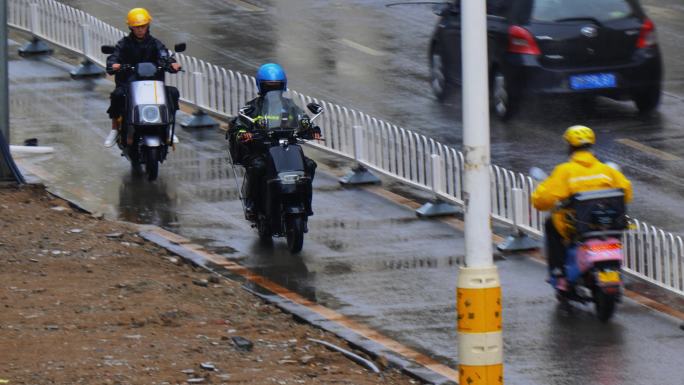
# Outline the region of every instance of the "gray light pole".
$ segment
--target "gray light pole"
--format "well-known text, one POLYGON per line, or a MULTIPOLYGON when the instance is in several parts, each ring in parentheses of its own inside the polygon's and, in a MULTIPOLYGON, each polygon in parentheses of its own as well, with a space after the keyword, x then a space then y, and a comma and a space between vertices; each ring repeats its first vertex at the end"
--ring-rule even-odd
POLYGON ((465 157, 464 185, 465 217, 465 265, 459 269, 457 288, 458 347, 459 351, 459 383, 473 385, 503 385, 502 303, 500 281, 497 269, 493 262, 491 219, 489 102, 486 0, 461 0, 463 90, 463 149, 465 157))
POLYGON ((7 0, 0 0, 0 181, 15 181, 18 183, 24 183, 23 177, 14 163, 9 148, 10 133, 9 118, 9 95, 8 72, 8 63, 7 8, 7 0))
POLYGON ((8 93, 8 71, 7 67, 8 63, 8 59, 7 54, 8 50, 7 39, 7 0, 0 0, 0 65, 0 129, 6 140, 9 144, 9 116, 8 93))

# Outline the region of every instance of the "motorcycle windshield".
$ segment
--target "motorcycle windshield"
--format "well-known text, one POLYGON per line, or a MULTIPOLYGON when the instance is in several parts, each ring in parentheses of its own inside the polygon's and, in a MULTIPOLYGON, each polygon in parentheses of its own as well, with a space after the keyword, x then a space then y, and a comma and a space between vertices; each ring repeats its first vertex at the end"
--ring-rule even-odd
POLYGON ((298 113, 298 108, 291 99, 287 98, 283 95, 283 91, 268 91, 264 97, 262 107, 259 116, 265 119, 267 128, 271 130, 288 129, 297 129, 299 120, 298 113))

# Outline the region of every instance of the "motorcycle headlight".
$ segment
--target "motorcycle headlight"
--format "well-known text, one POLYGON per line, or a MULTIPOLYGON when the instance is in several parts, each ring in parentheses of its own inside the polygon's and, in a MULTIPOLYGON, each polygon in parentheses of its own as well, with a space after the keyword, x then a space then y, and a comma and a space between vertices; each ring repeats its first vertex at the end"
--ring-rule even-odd
POLYGON ((143 123, 150 123, 152 124, 157 123, 161 123, 161 112, 159 106, 151 105, 145 105, 147 106, 142 106, 141 110, 141 114, 140 116, 143 123))
POLYGON ((282 173, 278 173, 280 174, 278 175, 280 179, 283 184, 295 184, 303 175, 303 173, 299 172, 286 172, 282 173))

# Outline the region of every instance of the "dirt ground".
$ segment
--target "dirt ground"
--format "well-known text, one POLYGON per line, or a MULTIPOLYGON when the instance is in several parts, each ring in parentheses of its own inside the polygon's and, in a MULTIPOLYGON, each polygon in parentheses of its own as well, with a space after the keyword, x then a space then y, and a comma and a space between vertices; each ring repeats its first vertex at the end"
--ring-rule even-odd
POLYGON ((178 384, 195 383, 218 384, 413 384, 420 383, 392 369, 385 369, 380 376, 372 372, 308 339, 322 339, 348 349, 344 341, 311 326, 297 323, 293 318, 241 289, 239 283, 211 276, 137 236, 134 227, 122 223, 105 221, 70 207, 68 203, 49 194, 41 187, 0 186, 0 384, 178 384), (249 341, 244 347, 233 337, 241 337, 249 341))

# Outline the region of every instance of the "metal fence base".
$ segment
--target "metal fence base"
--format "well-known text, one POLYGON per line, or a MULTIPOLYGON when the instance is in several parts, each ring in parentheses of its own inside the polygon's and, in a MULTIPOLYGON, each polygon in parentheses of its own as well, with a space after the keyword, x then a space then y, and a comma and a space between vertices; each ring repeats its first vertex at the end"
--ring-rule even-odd
POLYGON ((497 245, 497 249, 501 251, 522 251, 536 249, 542 247, 542 243, 534 239, 523 233, 519 233, 517 234, 508 236, 505 241, 497 245))
POLYGON ((210 116, 203 111, 199 109, 193 113, 193 117, 188 120, 180 125, 185 128, 192 128, 196 129, 201 128, 216 128, 219 124, 210 116))
POLYGON ((456 206, 447 203, 442 201, 436 200, 438 201, 428 202, 426 203, 416 210, 416 215, 420 217, 432 217, 452 215, 456 214, 459 212, 456 206))
POLYGON ((69 72, 72 79, 76 79, 95 78, 101 77, 105 75, 105 71, 100 67, 89 60, 86 59, 76 68, 69 72))
POLYGON ((356 165, 358 166, 351 170, 348 174, 343 177, 339 178, 339 183, 345 185, 377 184, 381 184, 381 180, 361 165, 356 165))
POLYGON ((53 51, 47 44, 38 38, 34 36, 31 42, 27 43, 18 50, 19 55, 23 57, 37 56, 42 55, 51 55, 53 51))

